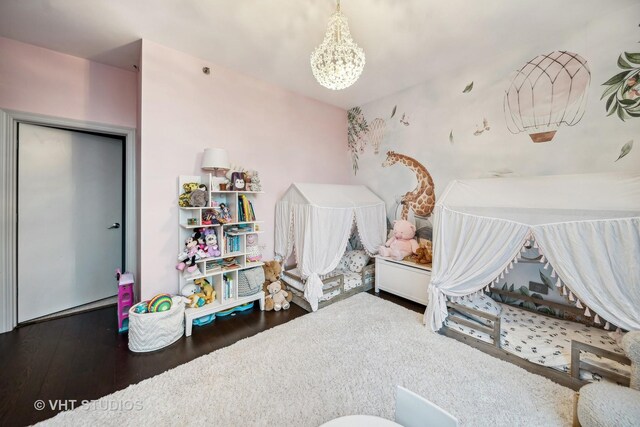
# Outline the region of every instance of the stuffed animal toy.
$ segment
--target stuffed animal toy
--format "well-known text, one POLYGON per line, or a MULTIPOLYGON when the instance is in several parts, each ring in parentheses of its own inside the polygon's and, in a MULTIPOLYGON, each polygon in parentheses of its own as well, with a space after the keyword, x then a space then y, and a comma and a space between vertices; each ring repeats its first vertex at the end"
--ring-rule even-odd
POLYGON ((401 260, 416 251, 418 247, 418 242, 414 239, 416 228, 413 224, 405 220, 394 221, 392 236, 386 243, 385 246, 379 246, 379 254, 386 257, 390 257, 396 260, 401 260))
POLYGON ((197 229, 193 236, 195 238, 198 240, 198 255, 202 258, 203 258, 207 257, 205 235, 206 228, 201 228, 203 229, 197 229))
POLYGON ((257 171, 253 171, 251 179, 250 186, 249 190, 258 192, 263 190, 262 189, 262 188, 258 172, 257 171))
POLYGON ((417 249, 415 254, 410 255, 404 258, 404 260, 420 264, 428 264, 432 262, 432 246, 431 241, 427 240, 423 240, 423 241, 417 249))
POLYGON ((190 206, 195 207, 203 207, 207 206, 209 200, 209 196, 206 185, 200 184, 197 189, 192 190, 190 194, 189 200, 190 206))
POLYGON ((262 260, 262 255, 259 248, 258 243, 258 234, 246 234, 246 253, 247 261, 252 262, 256 262, 262 260))
POLYGON ((270 299, 273 305, 273 310, 278 311, 282 309, 287 310, 290 306, 289 302, 287 299, 289 293, 283 290, 282 289, 282 285, 280 281, 275 281, 267 286, 267 288, 269 293, 265 300, 265 305, 270 299))
POLYGON ((189 237, 185 240, 185 247, 183 251, 179 254, 178 258, 179 262, 175 267, 180 271, 186 270, 190 273, 194 272, 197 268, 196 261, 201 259, 201 254, 198 245, 198 240, 200 236, 200 232, 196 232, 193 236, 189 237))
POLYGON ((197 285, 193 284, 189 284, 184 286, 181 290, 181 295, 186 298, 186 303, 190 308, 194 308, 203 306, 206 302, 205 300, 206 296, 197 285))
POLYGON ((243 172, 233 172, 231 176, 231 189, 235 191, 241 191, 245 190, 245 177, 243 172))
POLYGON ((245 181, 245 175, 246 169, 240 166, 236 165, 231 165, 230 169, 226 172, 225 177, 228 179, 226 189, 232 191, 245 190, 244 186, 240 189, 235 187, 235 178, 241 177, 244 183, 245 181))
POLYGON ((424 247, 424 257, 425 263, 431 263, 433 258, 433 251, 432 242, 431 240, 427 240, 420 246, 424 247))
POLYGON ((250 190, 250 185, 252 182, 254 175, 256 172, 252 170, 248 170, 244 172, 245 183, 247 191, 248 190, 250 190))
POLYGON ((233 186, 233 182, 232 177, 233 174, 238 172, 241 173, 246 173, 247 171, 244 167, 237 165, 233 165, 233 163, 227 171, 226 170, 225 176, 229 182, 231 186, 233 186))
POLYGON ((204 278, 194 279, 194 284, 200 287, 201 290, 204 295, 205 303, 208 304, 212 303, 216 297, 216 293, 211 284, 204 278))
POLYGON ((193 182, 183 184, 183 188, 184 192, 179 196, 179 202, 178 202, 180 207, 191 207, 190 201, 191 197, 191 193, 195 190, 197 190, 200 184, 193 182))
MULTIPOLYGON (((287 302, 291 302, 293 295, 290 291, 289 293, 284 283, 280 281, 280 277, 282 268, 279 262, 274 260, 275 261, 265 261, 263 268, 265 275, 265 281, 263 285, 263 290, 266 296, 271 295, 268 287, 271 283, 278 282, 280 283, 280 289, 286 293, 285 298, 287 302)), ((273 298, 265 298, 265 310, 270 311, 274 309, 274 302, 273 298)))
POLYGON ((220 203, 219 207, 220 211, 217 215, 217 219, 220 223, 224 224, 232 221, 232 217, 230 211, 228 207, 225 203, 220 203))
POLYGON ((218 257, 221 255, 221 251, 219 249, 217 242, 217 236, 214 230, 210 229, 205 231, 206 253, 208 257, 218 257))
POLYGON ((281 265, 278 261, 272 260, 274 261, 265 261, 263 268, 265 275, 265 291, 267 285, 273 282, 280 280, 280 276, 282 269, 281 265))

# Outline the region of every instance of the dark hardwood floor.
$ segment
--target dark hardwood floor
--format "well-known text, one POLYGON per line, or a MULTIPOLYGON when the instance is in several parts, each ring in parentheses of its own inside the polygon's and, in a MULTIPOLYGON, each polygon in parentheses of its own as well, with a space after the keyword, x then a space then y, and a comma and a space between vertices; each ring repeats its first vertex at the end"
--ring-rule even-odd
MULTIPOLYGON (((48 401, 93 400, 114 392, 221 348, 306 314, 304 310, 293 304, 289 310, 277 312, 262 312, 257 308, 230 316, 217 318, 213 323, 202 327, 195 327, 191 337, 185 337, 169 347, 152 353, 136 354, 129 351, 127 345, 127 336, 117 333, 116 310, 114 306, 20 327, 10 333, 0 334, 0 425, 14 426, 27 425, 52 417, 60 410, 52 410, 48 401), (37 400, 45 401, 45 409, 38 411, 33 406, 37 400)), ((424 311, 424 306, 381 291, 380 297, 418 312, 424 311)))

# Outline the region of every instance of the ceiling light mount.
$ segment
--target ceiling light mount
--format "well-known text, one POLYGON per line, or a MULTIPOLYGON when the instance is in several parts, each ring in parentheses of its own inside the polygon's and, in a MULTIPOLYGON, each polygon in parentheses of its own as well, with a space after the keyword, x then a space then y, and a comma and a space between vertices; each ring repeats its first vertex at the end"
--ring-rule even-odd
POLYGON ((355 83, 363 71, 365 63, 365 54, 363 49, 354 42, 351 36, 346 16, 340 11, 340 0, 337 0, 336 10, 330 17, 324 39, 311 55, 310 61, 313 74, 319 84, 329 89, 336 90, 344 89, 355 83))

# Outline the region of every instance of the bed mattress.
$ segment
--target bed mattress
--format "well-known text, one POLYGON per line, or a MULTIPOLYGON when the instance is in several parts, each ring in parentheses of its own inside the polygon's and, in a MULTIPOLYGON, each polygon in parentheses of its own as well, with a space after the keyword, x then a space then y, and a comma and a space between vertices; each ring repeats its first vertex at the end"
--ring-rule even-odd
MULTIPOLYGON (((502 307, 500 341, 502 349, 531 362, 565 372, 569 372, 571 355, 571 341, 575 340, 588 344, 619 354, 624 355, 623 351, 605 331, 578 323, 549 317, 505 304, 499 303, 502 307)), ((629 376, 630 367, 590 353, 582 353, 581 359, 597 366, 622 375, 629 376)), ((444 322, 447 326, 454 330, 492 344, 492 340, 488 334, 457 323, 451 316, 444 322)), ((580 375, 582 380, 599 381, 603 378, 599 375, 582 369, 580 375)), ((469 321, 479 323, 467 317, 463 317, 469 321)))
MULTIPOLYGON (((340 289, 336 289, 326 293, 326 290, 336 286, 336 281, 334 280, 324 281, 325 278, 340 274, 344 274, 344 287, 345 291, 349 290, 362 285, 362 275, 359 273, 355 273, 349 270, 338 270, 338 269, 322 277, 324 282, 323 289, 323 295, 320 299, 320 301, 327 301, 340 294, 340 289)), ((283 276, 285 283, 293 288, 293 291, 298 291, 302 296, 305 284, 285 272, 283 276)), ((301 277, 301 274, 297 268, 293 269, 289 271, 296 276, 301 277)))

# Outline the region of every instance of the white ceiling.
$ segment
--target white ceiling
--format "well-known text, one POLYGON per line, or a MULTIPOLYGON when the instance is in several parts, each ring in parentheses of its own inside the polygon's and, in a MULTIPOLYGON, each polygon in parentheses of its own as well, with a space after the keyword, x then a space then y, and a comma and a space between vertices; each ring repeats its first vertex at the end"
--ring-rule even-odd
POLYGON ((618 0, 614 2, 596 0, 342 0, 342 10, 349 19, 353 38, 366 50, 367 62, 363 74, 355 85, 343 91, 331 91, 318 85, 311 74, 308 56, 323 37, 327 21, 335 6, 334 0, 0 0, 0 36, 6 37, 128 69, 138 62, 137 40, 144 38, 270 82, 316 99, 345 108, 360 105, 422 82, 443 72, 451 72, 488 57, 500 46, 500 51, 535 44, 544 48, 554 40, 560 40, 612 9, 636 5, 638 0, 618 0))

